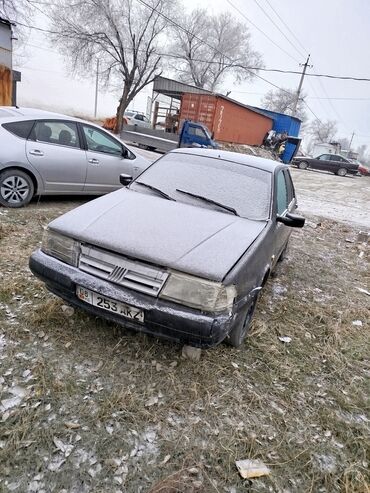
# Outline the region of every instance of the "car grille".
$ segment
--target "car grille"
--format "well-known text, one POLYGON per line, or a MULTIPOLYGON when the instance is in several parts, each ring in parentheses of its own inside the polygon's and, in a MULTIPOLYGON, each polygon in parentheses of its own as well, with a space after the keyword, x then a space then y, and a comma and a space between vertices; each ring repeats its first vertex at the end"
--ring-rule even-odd
POLYGON ((125 287, 132 289, 154 296, 158 295, 169 274, 165 271, 131 260, 119 255, 114 254, 98 248, 86 245, 81 245, 81 252, 79 260, 79 269, 87 273, 125 287))

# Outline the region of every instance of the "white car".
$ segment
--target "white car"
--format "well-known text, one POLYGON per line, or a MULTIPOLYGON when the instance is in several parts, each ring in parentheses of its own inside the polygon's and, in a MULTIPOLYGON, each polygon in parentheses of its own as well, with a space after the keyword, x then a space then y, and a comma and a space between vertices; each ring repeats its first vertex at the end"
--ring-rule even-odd
POLYGON ((9 207, 21 207, 27 205, 34 195, 88 194, 92 195, 109 193, 121 187, 119 176, 123 173, 135 177, 148 167, 151 163, 110 133, 87 121, 60 114, 29 108, 0 107, 0 204, 9 207))
POLYGON ((126 111, 124 114, 124 123, 128 124, 129 125, 136 125, 148 128, 151 128, 151 124, 147 117, 142 113, 133 111, 126 111))

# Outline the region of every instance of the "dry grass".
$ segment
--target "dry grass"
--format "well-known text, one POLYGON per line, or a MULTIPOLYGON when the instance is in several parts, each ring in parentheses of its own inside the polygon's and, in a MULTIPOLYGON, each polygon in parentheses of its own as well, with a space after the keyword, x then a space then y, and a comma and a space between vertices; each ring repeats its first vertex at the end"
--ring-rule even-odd
POLYGON ((369 492, 369 299, 354 288, 369 286, 369 265, 365 255, 360 259, 357 244, 344 241, 356 233, 350 228, 324 220, 318 229, 307 228, 294 234, 288 256, 268 283, 261 299, 252 330, 244 346, 238 350, 223 346, 204 352, 199 363, 182 360, 177 346, 130 332, 79 311, 72 317, 65 316, 61 309, 62 302, 46 292, 40 283, 27 273, 27 258, 40 241, 43 224, 72 205, 58 202, 52 207, 7 212, 6 217, 0 215, 1 227, 17 227, 1 239, 0 269, 2 280, 0 295, 0 318, 3 338, 0 354, 3 380, 0 386, 1 400, 11 397, 9 390, 16 384, 27 391, 20 404, 2 414, 0 460, 3 466, 0 482, 0 490, 28 491, 33 480, 34 490, 78 492, 149 492, 154 493, 195 492, 369 492), (240 479, 235 467, 235 459, 262 459, 272 470, 271 476, 250 481, 240 479), (68 456, 56 447, 55 437, 73 448, 68 456), (292 342, 286 345, 278 339, 279 335, 291 336, 292 342), (362 320, 362 327, 352 325, 353 320, 362 320))

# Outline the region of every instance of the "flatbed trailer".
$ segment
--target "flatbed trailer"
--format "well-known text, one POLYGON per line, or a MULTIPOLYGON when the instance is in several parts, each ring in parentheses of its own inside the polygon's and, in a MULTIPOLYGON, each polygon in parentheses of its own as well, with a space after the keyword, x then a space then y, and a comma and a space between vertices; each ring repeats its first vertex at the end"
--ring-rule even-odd
POLYGON ((160 130, 156 130, 135 125, 125 125, 120 136, 122 140, 129 143, 133 143, 151 150, 157 150, 163 152, 167 152, 179 147, 200 147, 217 148, 217 145, 210 134, 208 129, 203 124, 186 120, 183 124, 181 129, 180 134, 168 133, 160 130))

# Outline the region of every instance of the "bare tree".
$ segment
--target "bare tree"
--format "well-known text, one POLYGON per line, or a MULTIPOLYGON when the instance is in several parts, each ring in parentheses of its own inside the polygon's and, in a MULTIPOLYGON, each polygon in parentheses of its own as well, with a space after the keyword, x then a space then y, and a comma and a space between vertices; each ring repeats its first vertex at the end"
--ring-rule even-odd
POLYGON ((45 6, 44 0, 0 0, 0 17, 16 24, 21 24, 16 27, 17 32, 22 32, 28 25, 34 14, 37 9, 42 12, 41 8, 45 6))
POLYGON ((367 158, 366 153, 367 155, 367 148, 368 148, 366 144, 361 144, 363 145, 358 146, 356 150, 357 154, 358 152, 358 156, 359 160, 361 160, 365 161, 367 158))
POLYGON ((344 137, 345 138, 339 138, 335 140, 340 144, 341 148, 341 149, 348 150, 349 148, 350 142, 348 138, 344 137))
POLYGON ((329 143, 334 139, 337 132, 337 125, 336 121, 327 120, 323 122, 315 118, 311 123, 308 129, 308 133, 311 135, 314 142, 329 143))
POLYGON ((149 8, 134 0, 81 0, 76 3, 72 0, 56 0, 56 4, 51 12, 54 21, 53 30, 57 32, 54 39, 75 72, 85 76, 91 77, 91 71, 95 71, 96 63, 99 59, 102 77, 106 83, 110 82, 121 92, 117 109, 116 132, 121 132, 124 112, 134 97, 160 73, 161 56, 159 54, 159 46, 163 38, 163 34, 168 24, 165 18, 160 14, 168 15, 175 6, 174 0, 145 0, 153 8, 149 8))
MULTIPOLYGON (((296 91, 291 89, 285 88, 274 90, 267 92, 262 102, 262 106, 267 109, 281 113, 290 114, 292 113, 293 108, 296 97, 296 91)), ((303 101, 305 96, 302 94, 297 106, 296 116, 304 122, 306 121, 307 115, 305 110, 303 101)))
POLYGON ((262 66, 261 56, 252 49, 248 27, 234 18, 228 13, 222 13, 215 15, 210 15, 206 9, 197 9, 188 14, 182 14, 181 19, 181 25, 184 29, 174 27, 174 41, 172 45, 172 51, 176 60, 173 65, 174 71, 183 82, 192 83, 199 87, 205 88, 213 91, 221 85, 226 75, 232 75, 236 81, 248 80, 252 79, 254 71, 244 69, 250 66, 258 68, 262 66))

